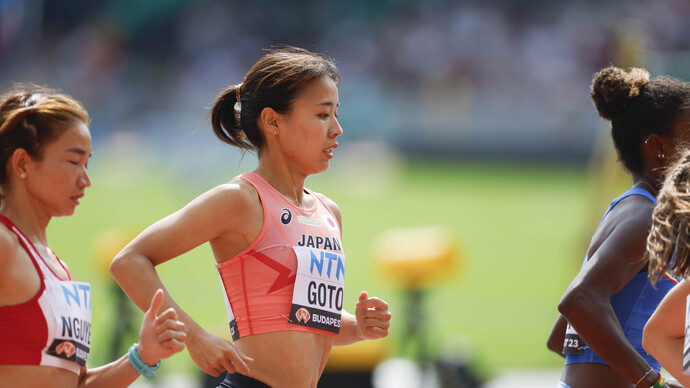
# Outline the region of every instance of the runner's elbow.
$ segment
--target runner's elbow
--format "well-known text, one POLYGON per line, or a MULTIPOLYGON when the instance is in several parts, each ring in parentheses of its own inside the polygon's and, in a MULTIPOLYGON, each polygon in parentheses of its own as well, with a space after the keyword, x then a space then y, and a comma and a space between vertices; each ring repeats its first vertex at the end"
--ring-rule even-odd
POLYGON ((581 291, 579 288, 575 288, 565 293, 558 304, 558 311, 568 320, 581 314, 594 306, 594 298, 586 292, 581 291))
POLYGON ((657 344, 661 343, 660 338, 660 334, 652 321, 648 321, 644 328, 643 332, 642 345, 645 351, 655 357, 657 357, 657 344))
POLYGON ((118 278, 121 274, 123 270, 123 265, 122 261, 119 256, 116 256, 111 262, 109 266, 109 271, 113 278, 118 279, 118 278))
POLYGON ((560 341, 557 345, 553 339, 551 338, 549 338, 546 343, 547 349, 548 349, 553 352, 560 354, 562 350, 563 345, 560 341))
POLYGON ((109 268, 111 275, 117 280, 125 276, 128 270, 130 269, 132 260, 130 256, 126 255, 123 250, 119 252, 111 262, 109 268))

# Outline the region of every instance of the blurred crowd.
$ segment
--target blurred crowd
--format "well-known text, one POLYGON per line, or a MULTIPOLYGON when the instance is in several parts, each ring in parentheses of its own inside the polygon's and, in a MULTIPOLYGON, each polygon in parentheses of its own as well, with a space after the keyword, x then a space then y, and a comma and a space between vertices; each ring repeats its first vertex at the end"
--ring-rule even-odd
POLYGON ((684 0, 656 2, 640 0, 565 0, 561 1, 511 0, 353 0, 348 2, 264 0, 76 0, 65 2, 38 0, 0 0, 0 86, 6 88, 14 82, 30 81, 62 89, 84 102, 92 116, 94 133, 137 132, 158 139, 157 143, 190 142, 189 134, 200 125, 208 105, 226 85, 241 82, 243 73, 272 45, 289 44, 328 54, 336 59, 342 73, 340 118, 348 141, 371 140, 384 142, 405 152, 430 155, 586 158, 603 122, 597 118, 588 96, 592 73, 609 64, 647 67, 653 75, 668 74, 690 80, 690 57, 685 54, 690 46, 690 3, 684 0))

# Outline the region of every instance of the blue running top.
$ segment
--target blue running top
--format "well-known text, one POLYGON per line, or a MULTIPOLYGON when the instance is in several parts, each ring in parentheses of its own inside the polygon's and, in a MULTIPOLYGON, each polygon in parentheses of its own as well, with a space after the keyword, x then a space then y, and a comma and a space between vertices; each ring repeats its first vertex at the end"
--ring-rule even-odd
MULTIPOLYGON (((612 307, 627 339, 640 355, 658 372, 662 365, 642 348, 642 338, 644 326, 667 292, 676 284, 677 280, 667 274, 659 279, 655 287, 651 283, 646 270, 639 273, 615 295, 611 296, 610 301, 612 307)), ((605 361, 591 350, 570 325, 568 325, 564 347, 566 355, 565 365, 580 363, 595 363, 608 365, 605 361)), ((632 187, 615 199, 614 199, 602 218, 600 224, 618 202, 632 195, 640 195, 645 197, 656 204, 656 198, 642 188, 632 187)), ((582 267, 586 265, 588 259, 586 255, 582 267)))

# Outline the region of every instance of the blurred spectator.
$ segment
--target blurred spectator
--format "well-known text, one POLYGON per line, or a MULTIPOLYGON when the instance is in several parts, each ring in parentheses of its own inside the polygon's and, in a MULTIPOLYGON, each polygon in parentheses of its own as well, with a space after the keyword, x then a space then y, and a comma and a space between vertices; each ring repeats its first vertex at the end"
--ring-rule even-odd
POLYGON ((75 91, 75 97, 85 101, 99 132, 134 130, 152 136, 167 133, 166 147, 173 141, 188 143, 200 111, 242 70, 263 54, 260 49, 272 44, 294 44, 329 53, 337 59, 348 87, 341 90, 342 120, 347 140, 368 139, 384 141, 410 153, 431 152, 435 154, 587 158, 598 126, 584 87, 596 70, 609 64, 646 66, 653 74, 667 74, 688 78, 690 56, 681 54, 690 48, 690 3, 683 0, 657 2, 616 0, 604 3, 591 0, 535 1, 494 0, 490 1, 412 0, 351 1, 346 4, 304 0, 288 2, 269 0, 249 2, 214 0, 137 1, 133 0, 74 1, 67 4, 36 0, 0 0, 0 84, 6 87, 15 81, 32 81, 75 91), (621 46, 634 48, 621 53, 621 46))

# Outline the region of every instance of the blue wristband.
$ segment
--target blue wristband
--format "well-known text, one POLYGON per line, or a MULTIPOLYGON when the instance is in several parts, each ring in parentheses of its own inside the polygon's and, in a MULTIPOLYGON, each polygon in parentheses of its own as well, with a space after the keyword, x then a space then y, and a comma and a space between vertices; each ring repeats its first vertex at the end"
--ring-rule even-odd
POLYGON ((160 367, 160 361, 154 366, 150 366, 144 363, 139 357, 137 350, 137 342, 130 347, 128 354, 128 358, 131 364, 136 371, 148 379, 151 380, 155 379, 156 375, 154 371, 160 367))

